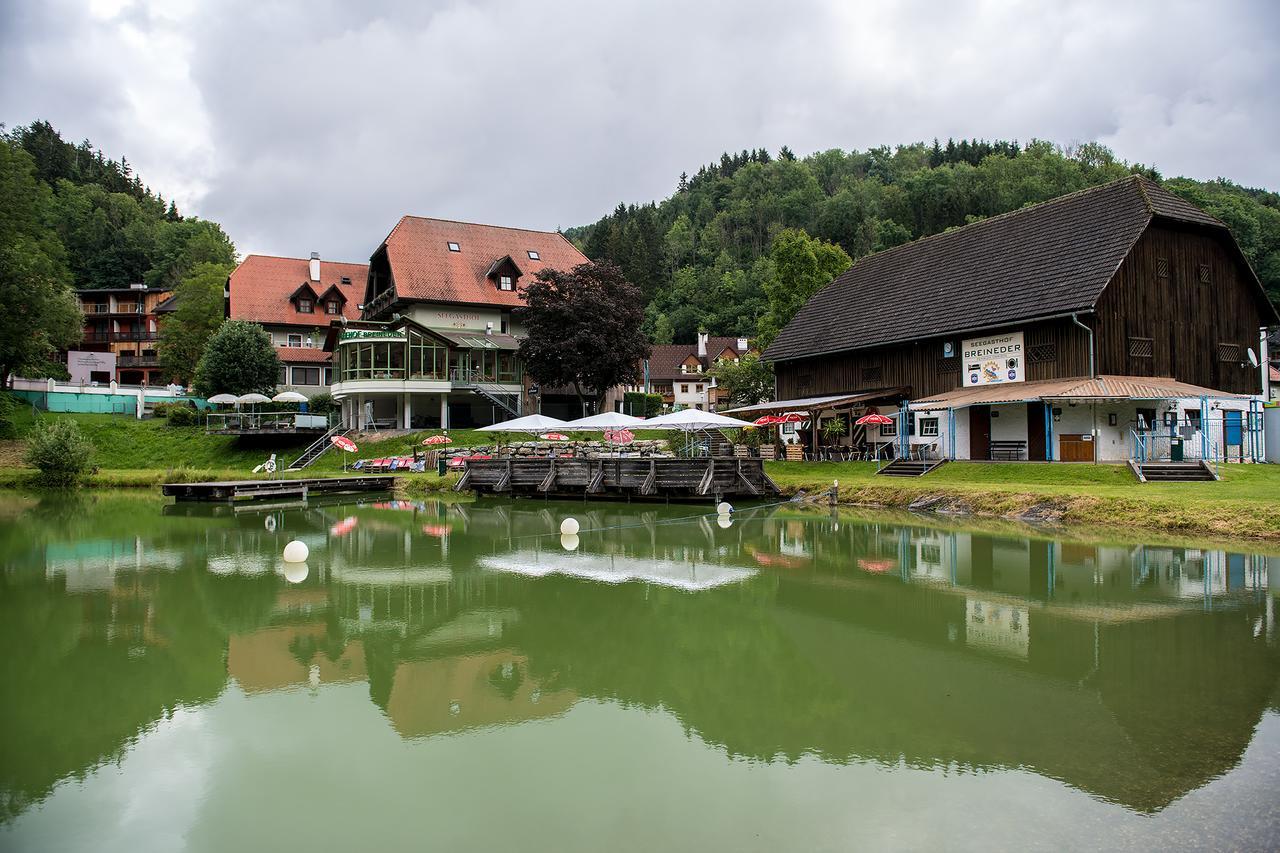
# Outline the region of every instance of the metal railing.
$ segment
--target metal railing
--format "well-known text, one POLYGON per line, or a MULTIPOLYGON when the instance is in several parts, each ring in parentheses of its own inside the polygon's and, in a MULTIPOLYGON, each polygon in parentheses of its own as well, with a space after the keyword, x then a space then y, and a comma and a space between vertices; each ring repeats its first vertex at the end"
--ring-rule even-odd
POLYGON ((152 341, 158 339, 158 332, 147 330, 133 330, 124 332, 108 331, 85 331, 82 342, 99 343, 126 341, 152 341))

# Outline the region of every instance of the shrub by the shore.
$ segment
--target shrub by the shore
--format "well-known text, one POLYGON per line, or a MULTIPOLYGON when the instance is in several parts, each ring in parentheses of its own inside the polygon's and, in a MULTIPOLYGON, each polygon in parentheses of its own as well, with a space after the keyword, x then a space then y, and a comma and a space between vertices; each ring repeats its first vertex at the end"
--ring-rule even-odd
POLYGON ((29 435, 24 461, 40 471, 35 480, 42 485, 63 488, 78 486, 92 470, 94 449, 92 444, 84 435, 75 421, 70 419, 57 419, 37 426, 29 435))

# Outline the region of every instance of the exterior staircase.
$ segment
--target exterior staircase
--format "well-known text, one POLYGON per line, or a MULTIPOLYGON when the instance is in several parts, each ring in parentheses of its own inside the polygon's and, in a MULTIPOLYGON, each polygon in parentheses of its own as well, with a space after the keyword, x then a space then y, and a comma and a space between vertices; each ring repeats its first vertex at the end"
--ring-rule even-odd
POLYGON ((945 460, 916 460, 901 458, 894 460, 884 467, 877 471, 878 475, 898 477, 921 477, 943 464, 945 460))
POLYGON ((1215 481, 1220 479, 1211 467, 1202 461, 1191 462, 1147 462, 1143 463, 1131 462, 1130 465, 1140 482, 1180 482, 1215 481))
POLYGON ((473 380, 469 385, 475 392, 492 404, 508 414, 510 418, 520 417, 520 396, 511 394, 500 389, 496 386, 491 386, 483 382, 473 380))
POLYGON ((352 430, 337 424, 304 450, 302 454, 289 465, 287 470, 291 471, 304 469, 325 453, 332 446, 331 439, 339 435, 348 435, 352 430))

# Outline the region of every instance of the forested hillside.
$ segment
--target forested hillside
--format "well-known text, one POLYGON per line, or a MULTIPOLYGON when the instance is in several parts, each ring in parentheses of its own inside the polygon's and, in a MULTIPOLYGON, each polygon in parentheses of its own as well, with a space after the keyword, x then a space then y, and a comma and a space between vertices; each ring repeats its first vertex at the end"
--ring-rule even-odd
POLYGON ((174 204, 145 185, 123 156, 118 162, 108 159, 87 140, 76 145, 66 142, 48 122, 34 122, 28 126, 15 128, 6 140, 30 156, 36 178, 52 191, 45 215, 46 223, 66 249, 66 262, 75 288, 119 287, 142 281, 151 286, 175 287, 189 269, 200 263, 233 264, 234 245, 216 222, 182 217, 174 204))
POLYGON ((863 152, 834 149, 799 158, 784 147, 775 158, 763 149, 723 155, 719 162, 680 177, 674 195, 657 204, 621 205, 598 222, 565 232, 591 259, 613 259, 647 296, 646 329, 657 342, 691 342, 700 328, 718 335, 760 335, 767 343, 804 300, 852 260, 912 240, 1134 173, 1148 176, 1227 222, 1274 300, 1280 301, 1280 196, 1273 192, 1244 188, 1225 180, 1200 182, 1184 178, 1164 179, 1151 167, 1119 161, 1106 147, 1090 143, 1067 149, 1039 140, 1024 146, 1014 142, 974 140, 877 148, 863 152))
POLYGON ((161 326, 160 358, 176 378, 186 378, 193 369, 192 359, 222 318, 222 287, 235 259, 234 245, 216 222, 183 217, 174 204, 146 186, 124 158, 114 162, 87 141, 71 145, 46 121, 4 132, 0 126, 0 378, 12 371, 28 376, 66 375, 55 354, 80 342, 84 323, 71 288, 125 287, 139 282, 178 290, 179 314, 161 326))

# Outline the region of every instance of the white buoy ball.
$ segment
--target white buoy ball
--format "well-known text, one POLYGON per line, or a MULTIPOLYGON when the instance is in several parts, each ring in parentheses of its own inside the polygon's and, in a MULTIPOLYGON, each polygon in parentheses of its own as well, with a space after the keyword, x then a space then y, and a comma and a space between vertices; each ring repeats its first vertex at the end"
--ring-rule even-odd
POLYGON ((308 563, 302 562, 292 562, 286 561, 284 564, 283 573, 286 580, 290 583, 297 584, 303 582, 308 577, 309 571, 308 563))
POLYGON ((561 534, 560 541, 563 549, 567 551, 573 551, 577 549, 579 544, 579 537, 575 534, 561 534))
POLYGON ((580 529, 579 521, 572 517, 568 517, 561 522, 560 531, 562 535, 567 535, 576 536, 580 529))
POLYGON ((730 514, 733 510, 732 505, 727 502, 722 502, 717 505, 717 512, 722 515, 730 514))
POLYGON ((287 562, 293 562, 300 563, 306 561, 309 555, 309 550, 307 545, 303 542, 299 540, 293 540, 286 544, 283 553, 283 559, 287 562))
POLYGON ((726 513, 719 514, 716 522, 719 527, 723 529, 728 529, 733 525, 732 517, 726 513))

